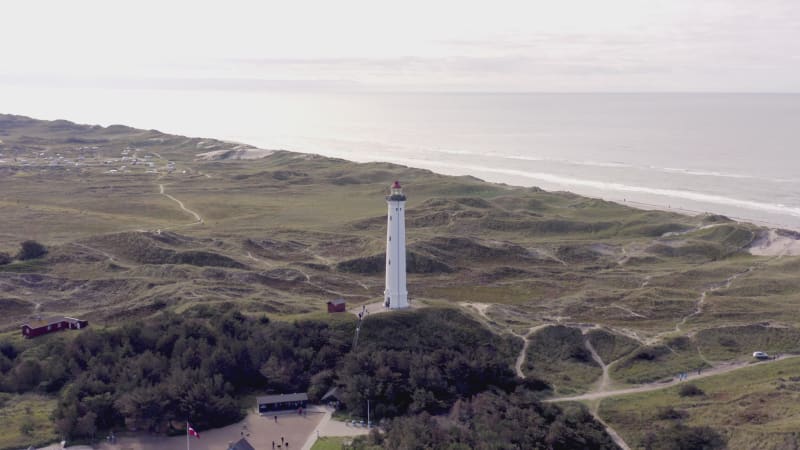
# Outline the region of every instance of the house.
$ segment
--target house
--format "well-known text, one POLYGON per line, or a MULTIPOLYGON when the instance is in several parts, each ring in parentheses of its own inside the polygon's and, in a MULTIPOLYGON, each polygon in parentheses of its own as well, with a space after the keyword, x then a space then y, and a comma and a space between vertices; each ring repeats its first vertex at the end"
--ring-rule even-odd
POLYGON ((336 299, 327 302, 327 308, 329 313, 344 312, 346 311, 346 303, 344 299, 336 299))
POLYGON ((282 411, 292 411, 301 408, 306 409, 308 402, 308 395, 305 393, 294 393, 290 394, 284 394, 264 396, 257 397, 257 401, 259 412, 260 414, 282 411))
POLYGON ((88 326, 88 321, 69 317, 54 317, 43 320, 39 319, 26 323, 22 325, 22 336, 25 338, 31 338, 43 335, 48 333, 70 329, 81 329, 88 326))
POLYGON ((241 438, 240 440, 235 443, 230 443, 228 447, 228 450, 255 450, 255 449, 245 438, 241 438))

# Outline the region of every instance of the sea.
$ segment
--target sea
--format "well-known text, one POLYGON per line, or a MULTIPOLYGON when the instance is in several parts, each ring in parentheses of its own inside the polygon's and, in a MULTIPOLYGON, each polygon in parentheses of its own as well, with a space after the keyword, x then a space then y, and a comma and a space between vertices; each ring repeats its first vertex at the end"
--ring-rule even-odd
POLYGON ((800 94, 674 94, 411 93, 266 91, 222 91, 190 89, 150 90, 123 89, 9 88, 0 88, 0 112, 105 125, 117 123, 184 135, 219 138, 267 148, 313 153, 359 161, 387 161, 454 175, 471 175, 494 182, 572 192, 641 207, 721 214, 737 219, 800 230, 800 94))

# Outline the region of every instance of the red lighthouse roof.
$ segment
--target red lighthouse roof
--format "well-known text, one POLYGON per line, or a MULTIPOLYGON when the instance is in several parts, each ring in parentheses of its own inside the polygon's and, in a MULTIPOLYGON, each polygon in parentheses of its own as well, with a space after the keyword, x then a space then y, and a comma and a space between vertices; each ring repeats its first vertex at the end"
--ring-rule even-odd
POLYGON ((401 187, 399 181, 394 181, 393 185, 390 187, 393 189, 400 189, 401 187))

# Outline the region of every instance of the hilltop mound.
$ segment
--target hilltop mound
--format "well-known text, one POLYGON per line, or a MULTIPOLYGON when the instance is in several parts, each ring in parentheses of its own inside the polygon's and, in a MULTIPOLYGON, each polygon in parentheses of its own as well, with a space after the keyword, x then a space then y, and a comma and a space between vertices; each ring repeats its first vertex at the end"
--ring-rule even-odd
POLYGON ((214 252, 202 250, 192 250, 178 251, 158 245, 157 242, 163 243, 170 242, 176 245, 185 244, 186 240, 177 239, 177 235, 163 236, 151 233, 128 232, 102 236, 92 239, 92 244, 113 254, 132 261, 143 264, 185 264, 203 267, 208 266, 235 268, 243 268, 247 266, 231 258, 214 252))

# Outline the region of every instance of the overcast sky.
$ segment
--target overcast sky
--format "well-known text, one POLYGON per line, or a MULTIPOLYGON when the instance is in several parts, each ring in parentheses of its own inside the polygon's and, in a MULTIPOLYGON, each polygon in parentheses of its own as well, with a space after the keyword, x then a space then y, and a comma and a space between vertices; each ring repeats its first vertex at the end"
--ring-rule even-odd
POLYGON ((244 90, 260 89, 299 90, 457 91, 610 92, 655 91, 800 92, 800 0, 658 0, 442 1, 236 1, 47 1, 18 1, 3 4, 0 31, 0 87, 20 86, 244 90))

